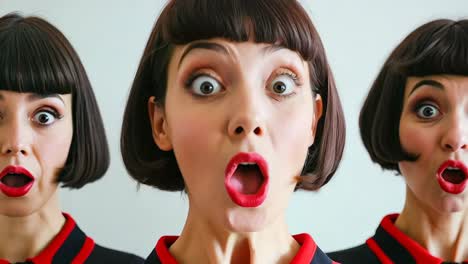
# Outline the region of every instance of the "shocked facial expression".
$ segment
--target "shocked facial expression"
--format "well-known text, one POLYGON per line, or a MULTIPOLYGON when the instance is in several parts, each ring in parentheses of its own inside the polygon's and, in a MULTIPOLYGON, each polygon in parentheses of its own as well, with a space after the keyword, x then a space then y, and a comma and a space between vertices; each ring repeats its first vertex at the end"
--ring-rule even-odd
POLYGON ((468 175, 468 77, 448 75, 439 75, 418 78, 414 77, 409 78, 405 87, 404 104, 400 124, 400 140, 403 147, 407 152, 419 156, 415 162, 404 161, 399 163, 400 170, 405 178, 408 189, 420 204, 438 212, 455 212, 468 209, 468 193, 467 189, 468 175))
POLYGON ((71 109, 71 95, 61 95, 57 94, 41 95, 33 93, 22 93, 0 90, 0 145, 1 149, 0 164, 0 215, 11 216, 25 216, 44 208, 55 194, 57 187, 57 177, 66 162, 71 143, 73 131, 73 125, 71 109))
POLYGON ((174 151, 180 169, 184 178, 189 199, 189 214, 194 214, 211 224, 235 231, 257 231, 272 222, 282 218, 304 164, 309 147, 313 144, 316 124, 322 113, 322 102, 320 96, 312 94, 308 64, 295 52, 283 47, 249 42, 235 43, 220 39, 198 41, 182 46, 177 46, 170 61, 168 72, 167 92, 164 106, 157 106, 150 97, 149 108, 155 141, 161 149, 174 151))

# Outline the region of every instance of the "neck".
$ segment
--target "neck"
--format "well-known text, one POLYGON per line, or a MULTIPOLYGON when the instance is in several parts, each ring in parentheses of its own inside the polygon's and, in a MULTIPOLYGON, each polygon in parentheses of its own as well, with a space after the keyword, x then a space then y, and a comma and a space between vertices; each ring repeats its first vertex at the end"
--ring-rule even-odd
POLYGON ((65 223, 65 219, 60 210, 57 194, 56 192, 45 205, 37 211, 29 215, 15 217, 0 215, 0 259, 4 259, 14 263, 24 261, 39 254, 59 232, 65 223))
POLYGON ((288 232, 284 217, 279 217, 280 219, 266 227, 261 231, 255 232, 242 233, 229 231, 222 227, 217 227, 204 219, 196 219, 189 213, 188 218, 180 237, 177 240, 170 248, 171 254, 177 259, 178 263, 289 263, 296 254, 300 246, 288 232))
POLYGON ((468 210, 453 213, 437 211, 423 204, 413 195, 411 191, 407 190, 406 202, 402 212, 396 221, 395 225, 400 230, 423 247, 428 250, 430 254, 446 261, 450 261, 461 262, 468 259, 468 210))

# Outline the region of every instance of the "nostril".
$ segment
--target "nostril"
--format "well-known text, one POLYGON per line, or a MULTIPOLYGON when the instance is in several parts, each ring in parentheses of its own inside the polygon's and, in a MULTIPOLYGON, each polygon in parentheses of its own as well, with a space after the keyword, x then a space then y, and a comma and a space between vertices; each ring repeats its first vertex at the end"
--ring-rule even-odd
POLYGON ((21 152, 21 154, 25 155, 26 153, 27 152, 23 150, 19 151, 21 152))
POLYGON ((237 134, 241 134, 243 132, 243 128, 242 127, 238 127, 235 129, 235 133, 237 134))
POLYGON ((258 126, 256 129, 255 127, 254 133, 257 135, 261 135, 262 131, 258 126))

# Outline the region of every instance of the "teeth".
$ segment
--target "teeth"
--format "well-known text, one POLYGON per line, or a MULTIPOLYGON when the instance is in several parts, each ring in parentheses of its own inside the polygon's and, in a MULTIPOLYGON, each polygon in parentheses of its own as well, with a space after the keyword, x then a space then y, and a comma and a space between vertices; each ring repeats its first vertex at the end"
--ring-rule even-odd
POLYGON ((450 170, 461 170, 459 168, 455 167, 450 167, 450 166, 445 169, 450 170))
POLYGON ((256 163, 254 162, 243 162, 239 163, 239 165, 256 165, 256 163))

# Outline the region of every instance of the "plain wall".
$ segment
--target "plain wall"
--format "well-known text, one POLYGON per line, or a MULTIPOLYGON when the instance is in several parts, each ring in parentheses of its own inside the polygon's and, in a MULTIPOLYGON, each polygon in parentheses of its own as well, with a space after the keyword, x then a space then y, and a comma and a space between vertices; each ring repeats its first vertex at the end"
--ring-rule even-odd
MULTIPOLYGON (((345 112, 347 124, 347 141, 343 161, 333 180, 317 193, 300 191, 294 194, 288 210, 288 219, 291 233, 309 232, 324 251, 336 250, 361 243, 372 234, 383 216, 389 213, 400 211, 404 202, 405 186, 402 178, 390 172, 385 172, 371 162, 361 142, 358 127, 358 116, 364 97, 381 66, 391 50, 411 31, 421 24, 437 18, 468 18, 468 1, 464 0, 421 0, 409 1, 399 0, 389 1, 361 0, 349 1, 327 0, 303 0, 304 6, 308 11, 323 40, 335 77, 345 112)), ((61 190, 61 198, 64 211, 71 213, 82 229, 100 244, 146 256, 150 252, 159 236, 167 234, 179 234, 183 226, 187 210, 187 198, 184 194, 164 192, 143 185, 138 192, 136 183, 129 178, 123 165, 119 148, 120 130, 125 102, 140 58, 152 27, 166 1, 144 0, 135 1, 125 0, 101 1, 83 0, 79 1, 61 0, 0 0, 0 16, 16 10, 25 15, 35 15, 45 18, 63 32, 78 52, 90 78, 103 116, 111 150, 111 167, 103 179, 78 191, 61 190)))

